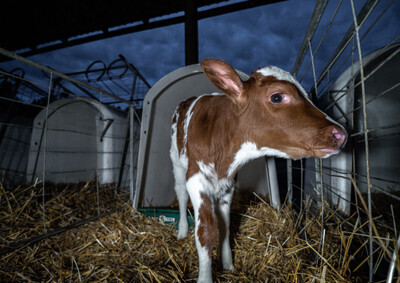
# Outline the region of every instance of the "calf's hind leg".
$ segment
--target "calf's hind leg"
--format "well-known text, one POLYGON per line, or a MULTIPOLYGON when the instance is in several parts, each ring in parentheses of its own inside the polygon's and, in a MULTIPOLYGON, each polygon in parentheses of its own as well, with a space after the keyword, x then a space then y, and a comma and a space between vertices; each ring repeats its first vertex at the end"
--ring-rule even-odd
POLYGON ((179 240, 183 238, 187 237, 188 231, 187 207, 188 199, 188 193, 186 187, 186 170, 178 164, 173 164, 173 169, 175 180, 175 189, 177 196, 179 204, 179 208, 180 216, 177 239, 179 240))
POLYGON ((214 208, 213 199, 211 198, 204 192, 202 183, 200 180, 202 176, 196 175, 188 180, 187 187, 193 207, 195 216, 195 239, 199 262, 199 267, 198 282, 212 282, 212 251, 216 242, 217 232, 217 218, 214 212, 214 208))
POLYGON ((230 210, 234 189, 233 187, 229 187, 225 189, 225 194, 219 199, 218 204, 216 208, 216 212, 218 217, 219 229, 219 257, 222 265, 225 270, 233 270, 232 251, 231 251, 229 234, 230 236, 230 210))

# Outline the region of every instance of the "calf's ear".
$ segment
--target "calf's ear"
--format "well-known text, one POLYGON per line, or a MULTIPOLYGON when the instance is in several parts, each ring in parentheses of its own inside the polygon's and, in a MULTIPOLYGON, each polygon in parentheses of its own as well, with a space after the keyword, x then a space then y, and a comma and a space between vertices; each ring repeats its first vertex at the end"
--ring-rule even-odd
POLYGON ((234 100, 240 102, 243 98, 243 94, 244 90, 243 87, 243 83, 239 76, 232 66, 222 60, 209 58, 207 58, 202 60, 200 64, 204 72, 210 81, 219 89, 226 94, 231 96, 234 100))

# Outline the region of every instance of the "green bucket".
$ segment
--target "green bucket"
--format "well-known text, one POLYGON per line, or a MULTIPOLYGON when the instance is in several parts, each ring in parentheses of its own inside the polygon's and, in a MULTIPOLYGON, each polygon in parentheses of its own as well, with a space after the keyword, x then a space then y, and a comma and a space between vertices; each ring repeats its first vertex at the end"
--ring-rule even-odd
MULTIPOLYGON (((175 229, 178 229, 178 225, 180 217, 180 215, 179 210, 166 209, 152 208, 139 208, 138 211, 139 211, 145 215, 154 219, 161 223, 163 223, 176 226, 175 227, 175 229)), ((193 228, 194 226, 194 221, 191 215, 188 215, 188 220, 189 228, 193 228)))

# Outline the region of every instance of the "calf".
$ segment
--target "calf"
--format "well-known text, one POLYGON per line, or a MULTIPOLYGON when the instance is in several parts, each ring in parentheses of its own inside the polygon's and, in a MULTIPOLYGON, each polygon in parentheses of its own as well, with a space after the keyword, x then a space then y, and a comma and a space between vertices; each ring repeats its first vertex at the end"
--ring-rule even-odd
POLYGON ((220 248, 219 253, 223 268, 229 270, 233 269, 232 257, 229 239, 230 207, 234 188, 234 177, 240 167, 251 160, 263 156, 272 156, 296 159, 306 157, 316 157, 325 158, 340 151, 347 139, 347 134, 343 127, 336 123, 313 105, 303 87, 287 72, 272 66, 259 69, 253 72, 247 81, 243 81, 229 64, 221 60, 213 59, 203 59, 200 65, 208 78, 222 93, 190 98, 180 104, 174 113, 172 125, 172 139, 170 152, 175 180, 175 188, 179 202, 180 216, 178 239, 186 237, 188 232, 187 213, 187 204, 189 195, 193 206, 195 217, 195 238, 199 261, 199 269, 198 282, 212 282, 211 262, 212 252, 219 229, 220 248))

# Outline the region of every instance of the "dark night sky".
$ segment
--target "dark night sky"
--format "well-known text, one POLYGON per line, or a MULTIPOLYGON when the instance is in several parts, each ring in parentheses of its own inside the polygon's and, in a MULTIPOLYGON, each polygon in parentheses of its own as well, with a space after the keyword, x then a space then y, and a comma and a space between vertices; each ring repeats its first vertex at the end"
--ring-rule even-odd
MULTIPOLYGON (((224 59, 236 68, 248 73, 259 67, 267 65, 276 65, 291 72, 315 5, 316 0, 307 0, 297 1, 293 0, 264 6, 206 19, 199 21, 199 58, 214 57, 224 59)), ((32 60, 55 69, 64 73, 85 70, 88 65, 95 60, 101 60, 108 64, 118 58, 118 54, 122 54, 137 67, 151 85, 170 72, 185 65, 184 42, 184 28, 183 24, 171 26, 120 36, 45 53, 29 57, 32 60)), ((400 33, 400 1, 396 0, 370 33, 374 35, 367 37, 363 44, 363 50, 364 54, 387 44, 400 33)), ((352 22, 352 17, 350 1, 343 1, 336 18, 324 41, 315 59, 318 74, 324 66, 352 22)), ((317 45, 329 22, 337 6, 338 1, 330 1, 320 25, 316 33, 313 45, 317 45)), ((379 2, 375 13, 380 13, 391 1, 385 0, 379 2)), ((303 82, 306 89, 310 88, 312 81, 308 73, 303 82)), ((361 8, 365 1, 355 1, 357 13, 361 8)), ((8 63, 1 63, 0 67, 9 70, 12 66, 8 63)), ((370 22, 378 16, 372 13, 370 22)))

